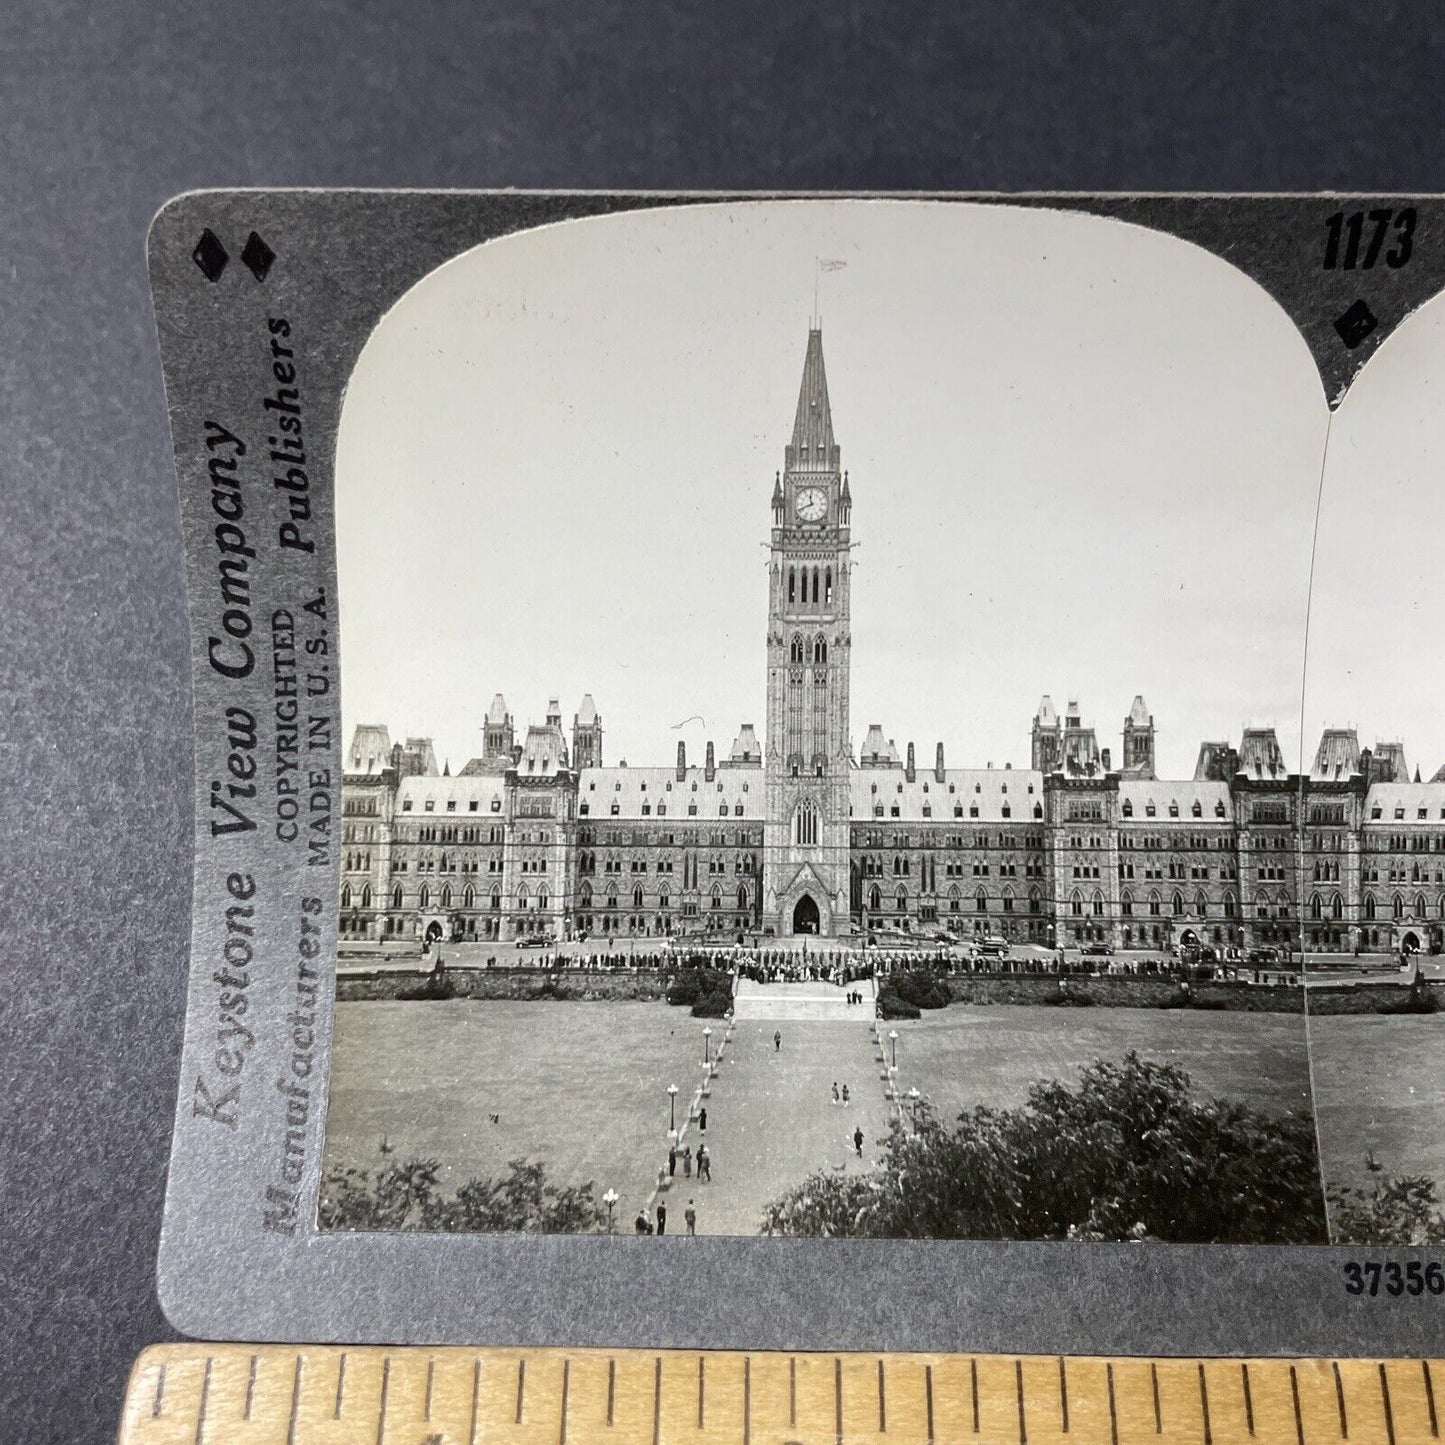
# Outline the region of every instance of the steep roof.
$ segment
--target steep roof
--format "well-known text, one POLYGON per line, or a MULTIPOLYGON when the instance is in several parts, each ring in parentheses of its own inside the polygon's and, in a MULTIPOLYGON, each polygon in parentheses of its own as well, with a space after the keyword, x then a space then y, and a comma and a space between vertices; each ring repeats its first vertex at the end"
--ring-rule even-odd
POLYGON ((901 764, 898 753, 892 740, 885 738, 881 726, 875 723, 870 725, 863 743, 860 758, 861 765, 865 767, 876 766, 893 766, 901 764))
POLYGON ((1357 734, 1354 729, 1326 729, 1322 734, 1311 770, 1311 779, 1315 781, 1332 781, 1343 780, 1361 773, 1361 760, 1357 734))
POLYGON ((1046 694, 1041 699, 1035 721, 1038 726, 1045 728, 1051 728, 1059 725, 1059 717, 1050 696, 1046 694))
POLYGON ((733 742, 728 762, 759 762, 761 758, 761 749, 753 724, 745 723, 740 726, 739 733, 733 742))
POLYGON ((1119 782, 1119 805, 1121 817, 1127 816, 1134 821, 1145 819, 1152 821, 1190 823, 1225 821, 1231 819, 1230 791, 1228 782, 1203 779, 1177 780, 1148 780, 1125 777, 1119 782), (1193 811, 1196 804, 1200 807, 1198 815, 1193 811))
POLYGON ((838 463, 838 449, 834 438, 820 329, 814 328, 809 331, 794 427, 786 458, 788 470, 835 470, 838 463))
POLYGON ((505 784, 501 774, 464 773, 450 777, 418 776, 403 778, 398 785, 398 813, 435 814, 500 813, 504 807, 505 784))
POLYGON ((381 725, 359 725, 355 728, 346 759, 345 770, 351 773, 371 773, 380 771, 390 766, 391 758, 391 744, 388 727, 381 725))
POLYGON ((576 720, 579 725, 590 726, 596 722, 598 715, 592 695, 588 692, 583 698, 576 715, 576 720))
POLYGON ((1034 821, 1034 807, 1043 803, 1043 773, 1025 769, 946 769, 941 783, 931 769, 916 775, 910 783, 903 772, 861 768, 851 774, 850 793, 853 822, 897 823, 912 821, 945 822, 1008 821, 1018 823, 1034 821))
POLYGON ((1366 822, 1445 822, 1445 783, 1436 782, 1424 783, 1374 783, 1367 792, 1364 815, 1366 822))
POLYGON ((486 722, 499 726, 505 723, 508 713, 507 706, 503 695, 499 691, 494 697, 486 715, 486 722))
POLYGON ((1126 720, 1128 724, 1137 727, 1146 727, 1152 724, 1152 717, 1142 696, 1136 694, 1126 720))
POLYGON ((578 814, 592 820, 671 820, 721 823, 724 817, 732 821, 761 821, 765 818, 766 795, 760 766, 720 769, 711 782, 706 779, 704 767, 687 767, 680 782, 674 768, 638 768, 616 767, 585 769, 579 774, 578 814))
POLYGON ((1252 728, 1244 731, 1239 750, 1239 772, 1256 779, 1288 777, 1288 771, 1274 728, 1252 728))

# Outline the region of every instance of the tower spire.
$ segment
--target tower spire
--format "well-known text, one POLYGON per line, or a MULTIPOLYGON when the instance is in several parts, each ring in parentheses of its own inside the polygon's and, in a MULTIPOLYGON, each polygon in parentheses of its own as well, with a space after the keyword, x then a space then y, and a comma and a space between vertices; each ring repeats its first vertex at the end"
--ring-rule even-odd
POLYGON ((839 450, 833 432, 820 326, 812 326, 809 331, 792 439, 786 450, 786 470, 791 471, 837 471, 839 464, 839 450))

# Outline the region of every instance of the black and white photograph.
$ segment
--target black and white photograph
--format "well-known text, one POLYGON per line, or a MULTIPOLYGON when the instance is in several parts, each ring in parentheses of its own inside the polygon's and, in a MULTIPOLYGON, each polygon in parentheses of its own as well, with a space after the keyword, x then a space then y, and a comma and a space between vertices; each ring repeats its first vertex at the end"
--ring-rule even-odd
MULTIPOLYGON (((1310 600, 1349 615, 1315 628, 1368 651, 1380 619, 1359 609, 1361 558, 1312 567, 1317 505, 1351 451, 1298 332, 1267 292, 1222 260, 1175 238, 1105 218, 995 205, 802 200, 688 206, 546 226, 481 246, 434 270, 382 318, 350 376, 337 444, 337 538, 345 742, 336 1013, 320 1215, 322 1229, 1322 1244, 1329 1196, 1357 1230, 1444 1229, 1416 1152, 1376 1147, 1372 1126, 1343 1121, 1320 1162, 1313 1099, 1341 1088, 1310 1065, 1308 1012, 1430 1010, 1442 887, 1364 891, 1360 867, 1393 789, 1439 790, 1432 826, 1445 839, 1445 785, 1415 782, 1400 738, 1440 734, 1429 692, 1392 669, 1389 684, 1338 669, 1318 635, 1309 663, 1332 674, 1302 707, 1310 600)), ((1393 509, 1400 549, 1416 522, 1394 492, 1364 505, 1370 524, 1393 509)), ((1350 507, 1340 537, 1363 544, 1350 507)))

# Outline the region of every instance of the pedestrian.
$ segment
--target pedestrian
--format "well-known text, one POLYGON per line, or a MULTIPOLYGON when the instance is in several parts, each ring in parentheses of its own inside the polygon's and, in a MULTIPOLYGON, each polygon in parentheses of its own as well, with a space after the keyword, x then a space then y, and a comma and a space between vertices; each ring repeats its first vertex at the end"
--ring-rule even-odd
MULTIPOLYGON (((853 1141, 857 1157, 862 1158, 862 1148, 864 1140, 864 1135, 860 1125, 855 1127, 853 1135, 853 1141)), ((661 1232, 661 1222, 663 1206, 659 1206, 659 1232, 661 1232)))
POLYGON ((696 1212, 693 1199, 689 1199, 684 1215, 687 1236, 696 1236, 696 1212))
POLYGON ((675 1141, 670 1144, 668 1155, 668 1169, 669 1177, 675 1177, 677 1164, 678 1153, 675 1141))
POLYGON ((692 1178, 692 1150, 690 1145, 685 1147, 682 1154, 684 1178, 692 1178))
POLYGON ((700 1133, 705 1133, 707 1126, 707 1110, 705 1106, 699 1110, 699 1129, 700 1133))
POLYGON ((700 1182, 710 1182, 711 1176, 711 1157, 705 1145, 700 1145, 698 1153, 698 1177, 700 1182))
POLYGON ((659 1202, 656 1208, 656 1233, 660 1236, 665 1234, 666 1230, 667 1209, 665 1202, 659 1202))
POLYGON ((653 1227, 645 1204, 640 1210, 635 1222, 635 1232, 639 1235, 649 1235, 653 1233, 653 1227))
POLYGON ((847 1084, 845 1083, 842 1088, 842 1104, 846 1107, 849 1103, 849 1090, 847 1084))
POLYGON ((840 1102, 839 1086, 835 1080, 832 1085, 832 1102, 835 1106, 840 1102))
POLYGON ((781 1045, 781 1035, 780 1031, 775 1030, 773 1040, 775 1047, 775 1052, 780 1051, 781 1045))

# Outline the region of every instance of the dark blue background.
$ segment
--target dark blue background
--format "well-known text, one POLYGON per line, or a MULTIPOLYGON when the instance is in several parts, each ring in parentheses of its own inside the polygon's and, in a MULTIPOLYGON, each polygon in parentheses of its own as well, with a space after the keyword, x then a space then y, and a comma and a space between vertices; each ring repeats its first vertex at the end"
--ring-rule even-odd
POLYGON ((159 204, 181 189, 214 185, 1445 190, 1441 89, 1442 22, 1423 7, 1388 4, 1015 3, 894 6, 776 4, 332 4, 9 4, 0 15, 0 965, 0 1440, 22 1442, 112 1439, 125 1372, 139 1348, 170 1334, 154 1300, 153 1274, 178 1050, 188 915, 190 730, 179 538, 170 450, 143 260, 144 229, 159 204))

